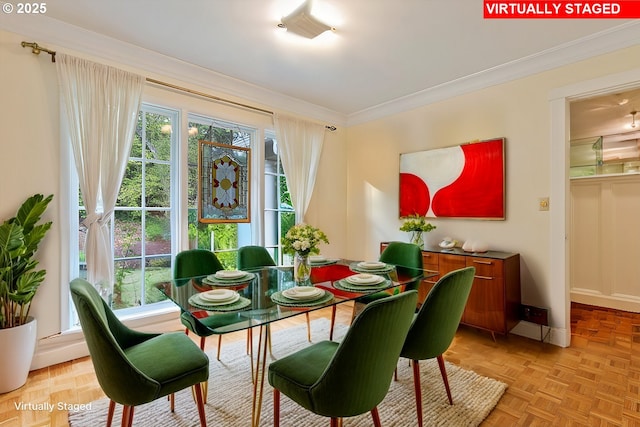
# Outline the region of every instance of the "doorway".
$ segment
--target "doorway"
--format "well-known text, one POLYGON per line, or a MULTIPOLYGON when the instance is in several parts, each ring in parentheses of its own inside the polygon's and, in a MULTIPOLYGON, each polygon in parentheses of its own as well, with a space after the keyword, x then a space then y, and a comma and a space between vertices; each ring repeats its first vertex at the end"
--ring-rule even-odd
POLYGON ((552 285, 552 307, 556 312, 553 319, 556 324, 554 342, 561 346, 569 347, 571 339, 571 310, 571 274, 570 263, 571 249, 569 241, 571 203, 570 202, 569 160, 570 152, 570 106, 571 102, 611 93, 619 93, 640 88, 640 68, 629 71, 611 75, 554 89, 549 93, 549 103, 551 119, 550 140, 550 177, 551 181, 550 196, 553 207, 550 211, 550 251, 549 255, 550 269, 549 280, 552 285))
POLYGON ((571 302, 640 313, 640 267, 637 261, 640 257, 640 247, 629 236, 640 236, 640 224, 637 220, 640 214, 640 126, 636 121, 636 114, 640 106, 640 89, 621 90, 569 102, 570 117, 569 178, 569 258, 570 298, 571 302))

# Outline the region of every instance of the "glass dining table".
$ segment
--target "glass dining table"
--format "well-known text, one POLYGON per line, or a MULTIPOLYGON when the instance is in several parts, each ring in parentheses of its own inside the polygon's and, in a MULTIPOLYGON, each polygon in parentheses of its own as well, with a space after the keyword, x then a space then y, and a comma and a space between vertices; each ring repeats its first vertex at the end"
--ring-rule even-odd
MULTIPOLYGON (((292 266, 270 266, 247 270, 223 270, 211 275, 159 282, 155 286, 184 312, 192 316, 194 322, 198 322, 214 334, 224 334, 259 327, 259 334, 257 352, 252 357, 253 380, 252 413, 251 425, 255 427, 259 425, 264 386, 270 323, 354 300, 369 294, 381 292, 395 293, 401 291, 404 286, 434 274, 423 270, 378 262, 356 261, 341 259, 328 259, 312 265, 310 278, 304 282, 295 282, 292 266), (202 322, 208 316, 218 316, 214 322, 202 322)), ((335 314, 335 308, 332 312, 332 326, 335 314)))

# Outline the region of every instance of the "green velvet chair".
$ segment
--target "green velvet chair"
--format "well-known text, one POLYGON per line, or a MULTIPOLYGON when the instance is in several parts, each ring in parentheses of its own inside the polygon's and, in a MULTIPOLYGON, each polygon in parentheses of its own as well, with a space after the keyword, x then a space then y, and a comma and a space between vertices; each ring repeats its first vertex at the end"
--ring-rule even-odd
POLYGON ((143 333, 130 329, 120 322, 91 284, 82 279, 74 279, 70 285, 71 292, 99 384, 106 395, 111 400, 107 420, 107 426, 111 425, 116 402, 123 405, 122 426, 132 426, 134 407, 166 396, 170 396, 172 412, 174 408, 173 393, 193 386, 201 425, 206 426, 203 395, 201 384, 209 379, 209 359, 184 333, 143 333))
POLYGON ((331 418, 331 426, 338 426, 342 418, 359 415, 371 411, 375 426, 380 426, 377 406, 387 394, 407 332, 412 320, 417 301, 417 291, 408 291, 368 304, 353 322, 342 342, 322 341, 271 363, 268 372, 268 380, 274 389, 274 426, 279 426, 281 392, 303 407, 314 413, 331 418))
MULTIPOLYGON (((395 241, 389 243, 379 256, 379 261, 399 266, 395 269, 399 277, 417 278, 415 280, 408 283, 404 286, 404 290, 418 290, 423 273, 423 266, 422 251, 416 244, 395 241)), ((356 299, 353 305, 352 320, 357 313, 359 305, 367 304, 373 301, 389 297, 391 293, 385 292, 376 292, 356 299)), ((334 319, 336 307, 334 305, 332 315, 334 319)), ((330 336, 333 336, 333 324, 330 330, 330 336)))
MULTIPOLYGON (((212 274, 224 268, 214 253, 208 250, 200 249, 184 250, 177 254, 175 260, 173 277, 177 281, 184 279, 212 274)), ((214 334, 209 328, 213 328, 230 323, 230 319, 237 317, 235 314, 226 314, 222 313, 211 316, 206 316, 196 319, 197 313, 192 313, 182 310, 180 318, 187 334, 191 331, 196 335, 200 337, 200 348, 204 351, 206 337, 210 336, 214 334)), ((218 335, 217 358, 219 361, 222 341, 222 336, 218 335)))
MULTIPOLYGON (((276 263, 266 248, 262 246, 252 245, 248 245, 239 248, 237 254, 237 268, 240 270, 249 270, 267 266, 275 266, 276 263)), ((307 333, 308 341, 311 341, 311 337, 310 318, 308 313, 306 313, 307 333)))
MULTIPOLYGON (((417 278, 404 286, 404 290, 418 290, 423 272, 423 267, 422 250, 416 245, 411 243, 397 242, 390 242, 386 248, 382 252, 379 257, 379 261, 389 264, 398 265, 396 269, 398 276, 402 277, 417 278)), ((377 292, 358 299, 357 302, 366 304, 378 299, 384 298, 390 295, 385 292, 377 292)))
POLYGON ((401 352, 401 356, 412 360, 418 422, 419 426, 423 426, 419 360, 435 359, 436 357, 443 380, 450 405, 454 403, 449 386, 443 355, 450 345, 458 328, 473 283, 475 272, 475 267, 466 267, 446 274, 439 279, 427 296, 412 324, 401 352))
POLYGON ((252 245, 239 247, 237 254, 237 269, 242 270, 257 268, 265 266, 275 266, 276 263, 266 248, 262 246, 252 245))

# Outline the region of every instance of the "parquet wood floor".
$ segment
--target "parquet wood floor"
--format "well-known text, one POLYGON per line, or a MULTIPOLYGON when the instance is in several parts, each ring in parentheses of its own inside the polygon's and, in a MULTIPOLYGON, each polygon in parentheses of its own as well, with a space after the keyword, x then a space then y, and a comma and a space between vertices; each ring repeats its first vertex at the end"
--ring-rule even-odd
MULTIPOLYGON (((445 359, 464 368, 506 382, 509 387, 497 406, 483 423, 482 427, 529 426, 607 426, 640 427, 640 315, 581 305, 572 305, 572 346, 566 349, 513 335, 500 337, 494 342, 488 333, 465 327, 461 327, 445 359)), ((67 411, 56 407, 52 412, 17 409, 16 404, 64 404, 69 405, 87 403, 104 396, 97 383, 89 357, 83 358, 31 372, 26 385, 18 390, 0 396, 0 427, 68 426, 67 411)), ((352 309, 346 305, 338 310, 338 322, 348 323, 352 309)), ((278 323, 278 327, 288 327, 305 319, 300 317, 278 323)), ((243 333, 226 336, 224 342, 245 338, 243 333)), ((416 424, 413 414, 408 414, 406 427, 416 424)), ((322 310, 311 317, 328 317, 328 310, 322 310)), ((207 343, 208 349, 213 350, 216 340, 209 337, 207 343)))

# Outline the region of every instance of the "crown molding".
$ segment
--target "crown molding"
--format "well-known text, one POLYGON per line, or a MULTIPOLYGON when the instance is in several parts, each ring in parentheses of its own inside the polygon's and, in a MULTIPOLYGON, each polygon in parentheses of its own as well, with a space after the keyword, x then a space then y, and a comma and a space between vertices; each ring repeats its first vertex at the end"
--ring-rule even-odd
POLYGON ((124 42, 55 20, 44 15, 24 17, 14 15, 0 14, 0 28, 32 39, 42 45, 62 51, 67 49, 143 71, 149 77, 160 79, 170 79, 188 86, 196 86, 210 91, 217 96, 253 103, 258 107, 302 115, 338 126, 352 126, 417 108, 443 100, 535 74, 638 44, 640 37, 640 20, 636 20, 527 57, 504 64, 402 97, 347 115, 216 72, 124 42))
POLYGON ((185 86, 194 86, 212 92, 212 95, 246 103, 254 103, 256 107, 282 112, 287 112, 312 118, 336 126, 346 126, 346 115, 341 113, 219 73, 149 50, 41 15, 27 17, 30 19, 22 19, 16 15, 0 14, 0 29, 21 35, 46 47, 65 53, 65 49, 95 58, 129 67, 131 71, 143 72, 146 77, 152 77, 161 80, 168 80, 172 83, 180 82, 185 86))
POLYGON ((406 111, 457 96, 532 75, 593 57, 636 45, 640 42, 640 20, 636 20, 624 24, 533 55, 498 66, 396 99, 348 115, 347 126, 352 126, 406 111))

